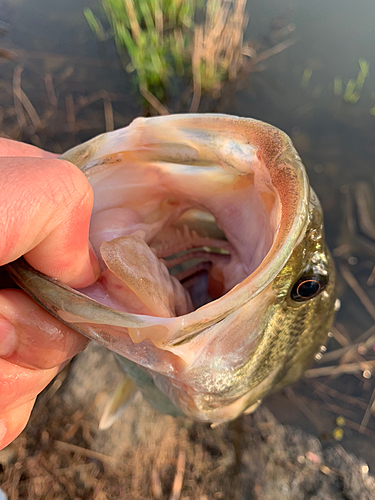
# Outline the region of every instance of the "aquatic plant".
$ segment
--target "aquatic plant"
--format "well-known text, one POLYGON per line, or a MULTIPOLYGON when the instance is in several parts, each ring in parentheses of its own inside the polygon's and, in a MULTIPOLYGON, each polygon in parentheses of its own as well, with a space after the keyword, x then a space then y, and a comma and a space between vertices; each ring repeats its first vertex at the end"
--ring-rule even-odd
POLYGON ((356 80, 350 79, 346 85, 345 91, 343 97, 344 101, 354 104, 359 101, 363 87, 365 81, 368 75, 369 71, 369 63, 363 58, 358 61, 360 68, 359 72, 357 76, 356 80))
MULTIPOLYGON (((338 75, 333 78, 333 84, 329 81, 329 92, 333 91, 334 96, 338 97, 341 102, 352 104, 356 104, 362 96, 362 92, 366 81, 369 75, 370 65, 365 58, 358 59, 359 70, 357 76, 346 81, 344 80, 342 76, 338 75)), ((313 68, 311 66, 307 66, 303 71, 300 83, 300 87, 305 90, 312 87, 310 86, 313 72, 313 68)), ((320 82, 321 83, 315 83, 315 88, 314 86, 310 95, 316 99, 319 98, 326 86, 320 82)), ((375 115, 375 107, 370 107, 370 114, 375 115)))
MULTIPOLYGON (((225 81, 235 79, 239 70, 243 63, 243 35, 248 19, 245 13, 246 0, 230 1, 226 0, 180 0, 102 0, 102 4, 110 25, 125 71, 136 73, 139 89, 144 98, 161 114, 166 112, 161 103, 165 103, 168 96, 186 89, 190 80, 194 83, 188 88, 193 94, 191 111, 197 110, 202 93, 218 98, 225 81)), ((102 25, 90 9, 85 9, 84 14, 93 32, 100 41, 106 39, 102 25)))

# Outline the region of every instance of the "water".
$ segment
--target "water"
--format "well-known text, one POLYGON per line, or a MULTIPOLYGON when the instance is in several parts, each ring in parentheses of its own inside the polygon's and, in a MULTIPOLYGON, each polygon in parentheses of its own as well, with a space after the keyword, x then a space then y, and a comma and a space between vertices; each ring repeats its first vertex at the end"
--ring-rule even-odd
MULTIPOLYGON (((279 18, 281 24, 295 24, 295 45, 264 63, 264 71, 252 75, 248 84, 228 105, 225 112, 257 118, 276 125, 291 136, 305 164, 313 187, 321 200, 325 215, 327 244, 335 252, 338 268, 345 265, 356 278, 369 298, 375 303, 375 288, 367 285, 367 280, 375 264, 375 254, 358 244, 357 233, 352 234, 346 227, 348 200, 353 198, 355 184, 360 181, 368 182, 374 193, 375 119, 370 110, 375 107, 375 3, 371 0, 348 1, 344 0, 294 0, 268 0, 261 2, 249 1, 248 10, 250 17, 247 38, 267 39, 273 21, 279 18), (358 100, 355 104, 345 102, 343 95, 348 80, 357 78, 359 68, 358 59, 365 59, 371 67, 358 100), (334 95, 334 78, 342 83, 342 95, 334 95), (349 245, 349 251, 339 254, 343 244, 349 245)), ((13 100, 12 88, 13 72, 18 63, 23 66, 22 87, 41 117, 51 103, 45 85, 44 74, 52 75, 59 110, 49 119, 43 133, 35 134, 28 118, 28 125, 21 133, 17 132, 17 117, 4 115, 4 130, 12 130, 16 138, 30 141, 59 152, 102 131, 111 126, 110 116, 105 114, 102 94, 90 104, 81 101, 81 107, 76 107, 74 117, 66 115, 70 95, 78 102, 80 96, 91 96, 105 89, 104 98, 112 101, 114 127, 124 126, 141 113, 143 108, 133 95, 134 86, 131 76, 122 71, 112 39, 102 44, 96 41, 82 14, 84 6, 96 8, 97 3, 90 0, 67 0, 63 3, 56 0, 36 0, 4 2, 0 0, 0 19, 9 23, 9 33, 1 41, 0 48, 16 50, 15 61, 0 60, 0 104, 5 108, 11 107, 13 100)), ((364 378, 361 370, 355 375, 344 375, 335 379, 306 379, 292 388, 294 393, 287 391, 269 398, 268 403, 282 421, 299 425, 321 436, 324 442, 332 442, 337 416, 343 415, 347 418, 342 444, 345 448, 361 455, 375 471, 375 415, 366 412, 367 405, 371 400, 375 385, 372 377, 364 378), (361 433, 356 431, 362 422, 361 433)), ((339 272, 338 288, 343 307, 337 315, 335 337, 329 341, 329 349, 340 348, 340 343, 353 342, 374 324, 374 319, 339 272)), ((361 361, 357 352, 347 363, 361 361)))

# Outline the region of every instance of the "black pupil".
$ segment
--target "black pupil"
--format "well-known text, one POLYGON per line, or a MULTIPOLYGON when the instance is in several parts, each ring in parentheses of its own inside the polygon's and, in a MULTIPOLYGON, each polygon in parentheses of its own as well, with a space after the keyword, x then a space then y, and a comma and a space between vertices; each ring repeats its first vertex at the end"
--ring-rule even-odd
POLYGON ((312 279, 301 282, 298 286, 296 290, 298 295, 302 298, 309 298, 313 296, 318 293, 320 289, 320 285, 318 281, 312 279))

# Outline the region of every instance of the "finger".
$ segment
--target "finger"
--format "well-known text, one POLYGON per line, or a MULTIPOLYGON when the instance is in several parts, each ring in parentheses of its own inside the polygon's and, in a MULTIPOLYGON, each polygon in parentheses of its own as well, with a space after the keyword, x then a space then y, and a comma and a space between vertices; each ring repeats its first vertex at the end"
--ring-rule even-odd
POLYGON ((88 243, 89 225, 93 202, 92 190, 85 176, 72 164, 66 161, 54 159, 5 157, 0 160, 0 190, 2 197, 0 208, 0 266, 10 262, 23 255, 33 267, 73 287, 80 288, 95 282, 99 274, 99 266, 94 253, 88 243))
POLYGON ((0 138, 0 157, 16 156, 17 157, 29 157, 50 158, 54 158, 58 156, 58 155, 43 150, 34 146, 20 142, 8 139, 0 138))
POLYGON ((18 436, 22 431, 25 427, 29 419, 31 411, 34 405, 35 399, 29 401, 14 409, 6 411, 7 412, 0 413, 0 450, 4 448, 18 436))
POLYGON ((86 347, 88 340, 49 314, 24 293, 20 290, 0 290, 0 358, 14 364, 33 369, 47 370, 58 366, 71 358, 86 347))
POLYGON ((28 402, 36 397, 49 383, 56 375, 59 371, 58 367, 52 368, 48 370, 42 370, 23 367, 18 366, 4 359, 0 359, 0 391, 1 395, 0 402, 0 414, 11 409, 14 409, 28 402))

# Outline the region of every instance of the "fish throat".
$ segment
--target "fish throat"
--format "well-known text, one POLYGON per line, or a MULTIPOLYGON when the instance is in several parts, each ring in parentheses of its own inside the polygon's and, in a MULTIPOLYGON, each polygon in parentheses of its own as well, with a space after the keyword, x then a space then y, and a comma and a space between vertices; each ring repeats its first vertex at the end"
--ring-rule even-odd
POLYGON ((221 297, 249 276, 259 267, 270 250, 277 236, 281 215, 280 199, 267 170, 258 160, 249 161, 245 173, 216 162, 188 157, 177 163, 170 158, 156 159, 149 153, 142 160, 142 154, 137 155, 137 160, 128 154, 120 153, 108 157, 92 166, 87 174, 96 195, 90 231, 90 237, 97 255, 101 257, 102 273, 100 280, 85 292, 100 302, 117 309, 131 313, 169 317, 187 314, 208 303, 221 297))

